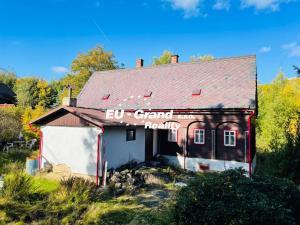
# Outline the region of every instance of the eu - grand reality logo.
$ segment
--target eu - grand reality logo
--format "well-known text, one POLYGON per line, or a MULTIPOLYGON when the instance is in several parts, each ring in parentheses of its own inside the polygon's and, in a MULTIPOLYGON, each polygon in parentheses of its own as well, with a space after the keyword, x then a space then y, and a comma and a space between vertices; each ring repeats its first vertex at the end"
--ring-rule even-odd
MULTIPOLYGON (((176 129, 176 130, 180 127, 180 123, 168 121, 173 119, 173 109, 168 112, 146 112, 143 110, 137 110, 133 113, 133 117, 138 120, 141 120, 141 123, 144 124, 145 128, 154 129, 176 129), (161 123, 157 123, 150 121, 156 119, 163 119, 167 120, 167 122, 161 123)), ((125 114, 125 110, 107 110, 106 113, 106 119, 116 119, 120 120, 123 119, 125 114)), ((131 112, 126 114, 131 117, 132 116, 131 112)), ((121 124, 124 121, 120 121, 121 124)))

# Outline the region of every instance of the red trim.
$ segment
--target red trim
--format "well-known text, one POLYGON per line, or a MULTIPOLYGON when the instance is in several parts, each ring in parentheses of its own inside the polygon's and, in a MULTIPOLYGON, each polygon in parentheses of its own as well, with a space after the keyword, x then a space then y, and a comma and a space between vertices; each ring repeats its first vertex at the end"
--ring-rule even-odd
POLYGON ((43 146, 43 134, 41 130, 39 131, 40 137, 39 151, 38 158, 38 166, 39 170, 41 169, 42 165, 42 154, 43 150, 42 152, 43 146))
POLYGON ((34 132, 38 132, 38 129, 34 128, 30 122, 29 124, 28 124, 30 129, 34 132))
POLYGON ((193 140, 194 144, 201 145, 205 145, 206 143, 206 129, 202 128, 194 128, 193 131, 193 140), (195 140, 195 131, 198 130, 203 130, 204 132, 204 143, 196 143, 195 140))
POLYGON ((253 175, 252 174, 252 168, 251 163, 252 165, 251 152, 251 120, 254 115, 254 112, 252 111, 248 118, 248 155, 249 171, 249 176, 253 175))

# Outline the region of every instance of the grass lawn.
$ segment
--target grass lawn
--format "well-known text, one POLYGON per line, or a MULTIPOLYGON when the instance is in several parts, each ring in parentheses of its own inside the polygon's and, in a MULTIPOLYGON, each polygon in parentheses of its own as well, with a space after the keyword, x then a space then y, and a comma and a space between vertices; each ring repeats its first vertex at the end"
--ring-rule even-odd
POLYGON ((52 180, 44 178, 38 176, 34 176, 33 178, 33 182, 34 186, 40 190, 41 192, 48 193, 56 191, 59 187, 59 182, 55 180, 52 180))

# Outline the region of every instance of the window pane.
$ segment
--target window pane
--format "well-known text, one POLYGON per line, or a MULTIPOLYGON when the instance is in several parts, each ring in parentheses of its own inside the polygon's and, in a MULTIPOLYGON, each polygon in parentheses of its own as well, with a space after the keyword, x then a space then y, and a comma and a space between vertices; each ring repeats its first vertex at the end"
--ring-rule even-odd
POLYGON ((234 137, 235 139, 234 134, 231 134, 230 139, 230 145, 234 145, 235 144, 234 141, 234 137))
POLYGON ((226 135, 225 138, 225 144, 228 145, 229 143, 229 136, 226 135))
POLYGON ((127 129, 126 132, 126 139, 127 141, 131 141, 136 139, 135 134, 135 129, 127 129))
POLYGON ((204 137, 203 132, 201 136, 200 134, 200 143, 204 143, 204 137))
POLYGON ((175 129, 173 130, 168 130, 168 141, 171 142, 176 142, 177 140, 177 130, 175 129))

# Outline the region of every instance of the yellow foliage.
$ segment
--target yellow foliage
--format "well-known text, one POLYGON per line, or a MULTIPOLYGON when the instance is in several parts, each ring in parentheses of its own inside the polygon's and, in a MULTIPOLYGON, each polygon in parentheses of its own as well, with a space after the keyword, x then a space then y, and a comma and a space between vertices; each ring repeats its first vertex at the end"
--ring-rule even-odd
POLYGON ((40 135, 39 134, 37 131, 33 131, 30 127, 29 125, 30 121, 37 118, 41 116, 46 112, 43 106, 39 105, 34 109, 27 107, 24 111, 22 118, 23 130, 25 138, 28 139, 36 138, 40 135))

